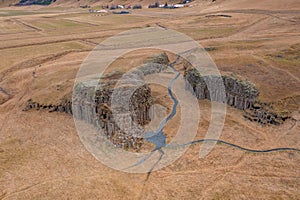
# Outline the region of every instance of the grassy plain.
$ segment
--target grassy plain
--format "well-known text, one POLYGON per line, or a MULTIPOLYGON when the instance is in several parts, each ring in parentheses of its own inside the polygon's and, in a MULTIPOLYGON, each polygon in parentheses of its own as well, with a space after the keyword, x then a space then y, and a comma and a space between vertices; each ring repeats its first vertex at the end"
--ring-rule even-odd
MULTIPOLYGON (((283 8, 277 0, 272 5, 261 1, 237 1, 229 0, 214 4, 194 2, 192 7, 174 10, 154 9, 144 9, 135 11, 128 15, 105 15, 88 14, 87 10, 56 7, 19 10, 8 8, 0 9, 0 173, 0 199, 163 199, 257 199, 299 199, 300 177, 299 163, 300 153, 287 152, 260 154, 247 153, 222 145, 217 145, 207 157, 199 159, 198 154, 201 144, 190 147, 186 154, 171 165, 151 174, 148 180, 146 174, 128 174, 112 170, 99 162, 85 149, 78 138, 72 117, 62 113, 49 113, 45 111, 22 111, 27 101, 33 99, 45 104, 55 104, 71 92, 77 71, 89 52, 100 42, 117 33, 134 28, 151 27, 163 27, 183 32, 197 41, 206 48, 220 70, 235 73, 248 79, 257 85, 260 90, 260 99, 277 104, 282 109, 287 109, 293 118, 280 126, 263 126, 244 119, 241 111, 229 107, 221 139, 249 148, 262 149, 281 147, 289 147, 300 148, 300 112, 299 56, 300 40, 299 28, 300 8, 295 8, 296 1, 291 0, 283 8), (222 17, 217 14, 226 14, 232 17, 222 17), (257 4, 261 5, 258 10, 257 4)), ((200 101, 201 116, 197 138, 204 138, 210 121, 210 102, 200 101)), ((145 56, 142 52, 127 55, 113 64, 121 66, 140 64, 145 56)), ((171 106, 167 93, 160 88, 155 88, 156 102, 171 106)), ((179 122, 178 116, 169 122, 165 130, 171 136, 179 122)))

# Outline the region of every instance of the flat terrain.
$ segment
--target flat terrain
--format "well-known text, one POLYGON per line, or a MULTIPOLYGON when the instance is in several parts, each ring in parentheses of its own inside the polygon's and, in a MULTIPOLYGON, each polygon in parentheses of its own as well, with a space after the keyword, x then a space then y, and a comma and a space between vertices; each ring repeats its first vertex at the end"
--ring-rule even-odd
MULTIPOLYGON (((249 153, 219 144, 204 159, 199 159, 198 155, 201 144, 194 145, 178 160, 171 165, 153 173, 147 178, 147 174, 128 174, 113 170, 101 164, 84 148, 77 134, 72 116, 62 113, 50 113, 46 111, 22 111, 30 98, 43 104, 55 104, 70 96, 77 71, 91 50, 101 41, 120 32, 134 28, 153 27, 162 27, 179 31, 188 35, 205 47, 221 71, 232 72, 246 78, 257 85, 260 91, 259 99, 268 102, 272 102, 278 109, 290 112, 292 118, 280 126, 268 125, 263 126, 242 118, 242 111, 228 107, 225 125, 220 139, 251 149, 265 149, 281 147, 300 148, 300 56, 300 6, 298 0, 276 1, 218 1, 214 4, 207 1, 194 1, 191 7, 173 10, 159 9, 145 9, 133 11, 131 15, 116 15, 110 14, 103 16, 88 13, 86 9, 66 8, 60 3, 49 7, 15 8, 0 8, 0 174, 0 199, 300 199, 300 153, 290 151, 263 154, 249 153)), ((210 102, 200 100, 201 114, 197 139, 204 138, 210 121, 210 102)), ((134 65, 142 62, 144 55, 137 53, 125 55, 122 61, 116 61, 115 65, 134 65)), ((159 88, 153 88, 156 102, 166 106, 171 106, 167 91, 159 88)), ((170 138, 179 123, 178 115, 167 124, 165 130, 170 138)))

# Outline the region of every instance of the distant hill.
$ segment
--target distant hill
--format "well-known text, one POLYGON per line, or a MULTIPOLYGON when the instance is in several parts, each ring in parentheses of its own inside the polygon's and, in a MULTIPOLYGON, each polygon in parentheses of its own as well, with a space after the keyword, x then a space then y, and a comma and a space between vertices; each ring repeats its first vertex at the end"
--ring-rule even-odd
POLYGON ((18 5, 49 5, 53 2, 55 2, 55 0, 20 0, 19 3, 15 4, 18 5))
POLYGON ((22 6, 35 5, 50 5, 51 3, 57 1, 55 0, 0 0, 0 6, 3 7, 17 5, 21 6, 24 5, 22 6))
MULTIPOLYGON (((191 4, 195 7, 202 10, 204 9, 208 11, 228 10, 237 9, 251 9, 274 10, 300 10, 300 0, 215 0, 213 3, 213 0, 194 0, 191 4)), ((11 5, 46 5, 64 7, 70 7, 77 8, 81 6, 87 5, 91 6, 106 5, 115 5, 119 4, 124 5, 131 5, 140 4, 144 6, 157 2, 164 3, 178 3, 183 0, 0 0, 0 7, 5 7, 11 5)))

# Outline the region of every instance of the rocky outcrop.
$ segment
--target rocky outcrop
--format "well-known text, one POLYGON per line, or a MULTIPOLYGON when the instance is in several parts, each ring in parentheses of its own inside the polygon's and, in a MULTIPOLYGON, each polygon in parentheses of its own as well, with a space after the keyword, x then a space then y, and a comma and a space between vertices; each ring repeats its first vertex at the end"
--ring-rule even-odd
POLYGON ((32 99, 28 100, 23 111, 34 110, 45 110, 51 112, 62 112, 73 115, 77 119, 82 120, 94 125, 98 129, 117 147, 139 149, 143 143, 142 134, 144 133, 143 126, 147 124, 150 120, 150 108, 152 104, 152 100, 150 87, 144 83, 144 77, 150 74, 159 73, 165 70, 169 61, 167 54, 163 53, 154 56, 148 59, 144 64, 137 68, 124 74, 118 71, 107 73, 101 77, 100 81, 96 80, 85 81, 80 83, 75 86, 72 101, 70 97, 63 98, 58 104, 46 104, 40 103, 32 99))
POLYGON ((244 80, 232 75, 227 75, 217 76, 215 75, 203 76, 194 68, 190 68, 185 74, 186 83, 192 87, 186 87, 191 89, 198 99, 205 99, 219 101, 225 101, 219 99, 218 88, 212 87, 212 91, 209 91, 207 84, 214 84, 223 81, 225 87, 226 99, 226 103, 229 105, 242 110, 246 110, 252 106, 259 94, 259 92, 255 85, 248 81, 244 80))
POLYGON ((75 92, 79 95, 73 97, 73 114, 75 118, 88 122, 101 130, 105 135, 115 146, 123 148, 139 149, 143 143, 142 135, 144 132, 143 126, 150 122, 150 108, 152 104, 151 90, 148 85, 144 83, 144 76, 151 74, 158 73, 166 69, 167 66, 158 63, 167 63, 168 59, 166 55, 161 55, 161 54, 154 57, 155 62, 147 62, 136 69, 126 73, 126 74, 116 71, 104 75, 98 83, 93 82, 93 81, 80 83, 74 88, 79 92, 75 92))
POLYGON ((187 88, 191 90, 198 99, 207 99, 222 102, 239 109, 245 111, 244 116, 247 119, 257 122, 261 124, 268 124, 279 125, 289 118, 289 112, 279 112, 274 110, 272 105, 267 103, 261 102, 257 99, 259 95, 259 91, 254 84, 248 81, 234 75, 222 75, 221 77, 212 75, 208 76, 201 76, 199 72, 194 68, 187 68, 185 75, 186 82, 187 84, 187 88), (212 91, 208 90, 207 84, 213 84, 218 82, 222 78, 225 88, 226 100, 221 100, 216 97, 218 90, 212 91))
POLYGON ((274 110, 271 104, 264 103, 262 102, 256 101, 250 108, 246 110, 244 116, 245 118, 250 120, 251 121, 257 122, 263 124, 268 124, 279 125, 283 123, 285 121, 290 118, 289 113, 285 111, 286 112, 279 112, 274 110))
POLYGON ((51 112, 63 112, 68 114, 72 114, 72 104, 71 100, 67 99, 63 99, 62 98, 61 103, 55 104, 43 104, 35 101, 31 99, 29 99, 26 104, 25 109, 24 107, 23 111, 34 110, 45 110, 51 112))
POLYGON ((134 128, 135 123, 142 126, 150 120, 148 114, 151 104, 151 90, 146 84, 136 89, 134 85, 127 84, 126 86, 117 84, 117 80, 121 74, 120 72, 114 72, 109 74, 108 74, 102 79, 98 88, 88 83, 83 83, 76 87, 80 92, 77 97, 73 97, 73 114, 75 118, 88 122, 101 130, 112 143, 118 147, 138 149, 142 144, 142 139, 139 137, 135 137, 135 134, 142 132, 142 129, 134 128), (132 89, 134 90, 132 95, 128 101, 129 105, 127 105, 128 109, 124 109, 126 105, 123 105, 122 98, 118 99, 119 95, 124 98, 124 94, 132 89), (116 100, 112 99, 116 96, 116 100))
POLYGON ((169 59, 166 53, 164 52, 165 53, 157 54, 147 59, 146 60, 144 63, 155 63, 163 65, 168 65, 169 61, 169 59))

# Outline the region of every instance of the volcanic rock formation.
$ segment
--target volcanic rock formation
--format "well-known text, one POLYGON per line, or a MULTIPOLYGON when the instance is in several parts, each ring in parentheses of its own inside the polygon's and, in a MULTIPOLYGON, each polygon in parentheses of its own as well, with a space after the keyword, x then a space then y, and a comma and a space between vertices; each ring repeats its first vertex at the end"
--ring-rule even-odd
POLYGON ((159 73, 167 68, 169 61, 167 54, 163 53, 147 59, 144 64, 139 67, 124 74, 118 71, 104 74, 100 80, 94 80, 78 83, 73 90, 75 90, 72 101, 70 96, 61 99, 59 103, 46 104, 41 102, 38 102, 33 99, 28 100, 23 111, 34 110, 46 110, 50 112, 63 112, 68 114, 72 114, 76 118, 92 124, 109 138, 112 143, 119 147, 138 149, 142 143, 143 126, 150 121, 149 112, 152 104, 151 91, 148 85, 144 83, 144 77, 150 74, 159 73))
POLYGON ((68 114, 72 114, 72 102, 70 99, 66 98, 65 98, 61 100, 59 104, 45 104, 37 102, 31 99, 28 100, 24 109, 23 110, 23 111, 34 110, 46 110, 50 112, 63 112, 68 114))
POLYGON ((268 124, 279 125, 281 124, 289 118, 290 118, 289 113, 285 111, 281 112, 275 111, 272 106, 271 104, 265 103, 258 101, 256 101, 250 108, 245 111, 244 117, 250 120, 251 121, 257 122, 263 124, 268 124))
POLYGON ((188 68, 185 73, 186 84, 187 86, 186 88, 191 90, 198 99, 206 99, 223 103, 227 103, 229 105, 239 109, 245 111, 244 117, 250 120, 263 124, 271 124, 278 125, 282 124, 285 120, 289 118, 288 113, 283 113, 275 111, 270 104, 262 102, 257 99, 259 95, 259 91, 254 84, 248 81, 234 75, 223 75, 219 76, 213 75, 205 76, 201 76, 197 69, 193 68, 188 68), (211 87, 211 92, 206 85, 217 85, 218 81, 223 81, 225 89, 226 99, 220 98, 220 91, 215 87, 211 87))
POLYGON ((225 88, 226 98, 227 104, 234 107, 242 110, 246 110, 252 106, 259 94, 258 90, 254 84, 246 80, 243 80, 235 76, 231 75, 222 75, 221 77, 216 75, 205 76, 201 76, 201 74, 194 68, 190 68, 185 75, 186 83, 191 86, 186 88, 191 88, 194 93, 198 99, 206 99, 220 101, 217 99, 220 94, 215 94, 218 92, 218 88, 212 87, 210 92, 207 86, 209 84, 219 83, 219 81, 223 81, 225 88), (212 94, 215 97, 211 97, 212 94))
POLYGON ((96 85, 94 81, 80 83, 75 88, 77 96, 73 96, 73 114, 75 118, 85 121, 100 129, 115 146, 123 148, 131 148, 136 149, 140 148, 143 142, 142 135, 144 132, 143 126, 150 122, 150 110, 152 103, 151 91, 148 85, 144 83, 144 76, 151 74, 158 73, 166 69, 168 67, 159 63, 167 64, 169 60, 166 54, 160 54, 152 58, 147 62, 141 66, 124 74, 120 72, 116 71, 108 73, 101 77, 100 81, 96 85))

